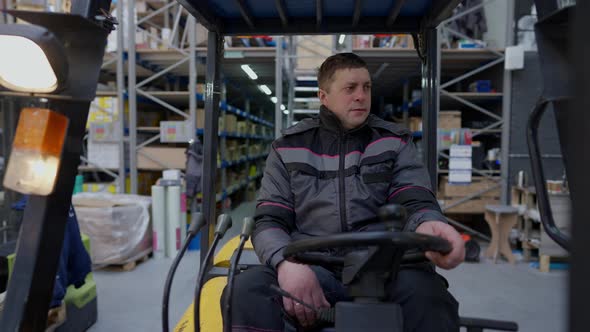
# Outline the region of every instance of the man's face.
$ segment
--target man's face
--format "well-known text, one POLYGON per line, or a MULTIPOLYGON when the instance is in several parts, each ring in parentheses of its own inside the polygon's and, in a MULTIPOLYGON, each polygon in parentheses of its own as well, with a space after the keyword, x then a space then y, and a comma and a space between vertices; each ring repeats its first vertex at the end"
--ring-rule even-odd
POLYGON ((364 68, 352 68, 348 69, 340 69, 334 72, 331 83, 329 83, 326 90, 320 89, 318 95, 322 104, 333 112, 339 119, 345 129, 352 129, 357 127, 364 123, 370 113, 371 99, 371 80, 368 70, 364 68))

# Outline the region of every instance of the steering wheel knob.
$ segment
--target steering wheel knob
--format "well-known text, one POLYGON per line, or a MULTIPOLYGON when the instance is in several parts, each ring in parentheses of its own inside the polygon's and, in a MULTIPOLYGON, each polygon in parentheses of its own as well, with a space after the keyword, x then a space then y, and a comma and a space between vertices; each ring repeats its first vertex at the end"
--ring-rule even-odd
POLYGON ((395 204, 389 204, 381 207, 378 211, 378 216, 381 221, 387 223, 392 223, 394 231, 402 231, 406 224, 406 214, 407 216, 406 210, 403 206, 395 204))

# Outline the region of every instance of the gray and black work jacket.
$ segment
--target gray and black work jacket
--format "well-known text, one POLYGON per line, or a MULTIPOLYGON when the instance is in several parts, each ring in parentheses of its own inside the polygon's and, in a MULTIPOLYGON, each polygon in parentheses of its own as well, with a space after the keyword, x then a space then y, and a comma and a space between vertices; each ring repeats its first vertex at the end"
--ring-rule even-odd
POLYGON ((370 115, 364 125, 351 130, 344 130, 334 113, 322 106, 318 117, 301 121, 296 125, 283 131, 283 136, 273 142, 267 161, 257 204, 253 237, 253 245, 261 262, 275 267, 284 259, 282 253, 284 247, 292 241, 310 237, 358 230, 366 220, 375 218, 378 208, 388 203, 402 204, 408 211, 406 228, 413 232, 421 222, 432 220, 446 221, 431 189, 427 172, 417 157, 410 131, 401 126, 370 115))

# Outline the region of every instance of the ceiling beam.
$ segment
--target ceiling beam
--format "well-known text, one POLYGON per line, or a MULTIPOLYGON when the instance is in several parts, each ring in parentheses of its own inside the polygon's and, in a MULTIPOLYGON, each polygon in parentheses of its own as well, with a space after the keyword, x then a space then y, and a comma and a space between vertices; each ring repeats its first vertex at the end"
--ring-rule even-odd
POLYGON ((183 0, 177 0, 189 13, 196 17, 198 22, 206 27, 210 31, 222 32, 223 26, 220 20, 216 18, 215 14, 211 11, 209 7, 197 1, 183 0))
POLYGON ((356 0, 355 2, 355 6, 353 14, 353 19, 352 24, 353 28, 357 26, 360 19, 362 7, 362 0, 356 0))
POLYGON ((433 5, 431 7, 430 12, 427 17, 426 28, 434 28, 438 26, 440 22, 452 16, 453 10, 460 4, 462 0, 450 0, 452 1, 444 0, 440 0, 436 1, 433 1, 433 5))
POLYGON ((324 0, 316 0, 316 23, 319 28, 322 24, 323 12, 323 6, 322 1, 324 0))
POLYGON ((397 0, 391 9, 386 22, 386 25, 388 28, 392 26, 395 22, 404 4, 405 0, 397 0))
POLYGON ((243 19, 249 27, 253 29, 254 27, 254 21, 252 16, 249 10, 246 5, 245 0, 236 0, 236 2, 238 6, 243 19))
POLYGON ((284 0, 275 0, 275 4, 280 18, 283 25, 285 28, 288 24, 288 18, 285 5, 284 0))

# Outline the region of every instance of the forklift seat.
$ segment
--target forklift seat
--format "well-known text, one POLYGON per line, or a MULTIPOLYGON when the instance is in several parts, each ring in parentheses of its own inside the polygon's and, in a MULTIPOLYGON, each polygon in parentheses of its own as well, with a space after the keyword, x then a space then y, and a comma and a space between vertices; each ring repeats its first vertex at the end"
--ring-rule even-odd
MULTIPOLYGON (((240 241, 239 236, 236 236, 226 243, 215 256, 213 262, 213 268, 209 273, 208 278, 203 286, 200 301, 200 330, 203 332, 219 332, 223 331, 223 325, 220 302, 222 293, 227 283, 227 272, 230 265, 231 258, 240 241)), ((177 324, 174 330, 176 332, 190 332, 194 331, 194 319, 193 315, 194 307, 194 301, 187 309, 177 324)), ((240 262, 249 265, 260 264, 255 256, 254 249, 251 241, 246 241, 240 262)))

